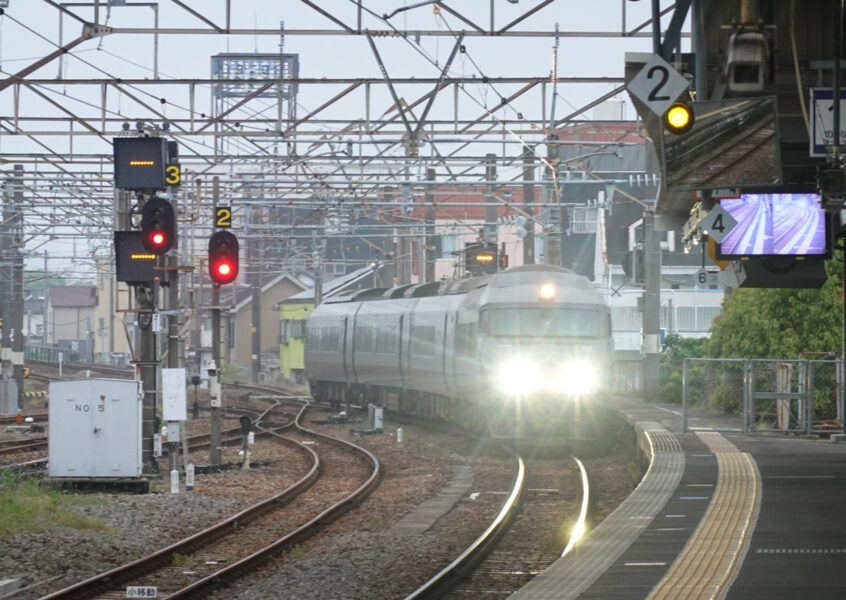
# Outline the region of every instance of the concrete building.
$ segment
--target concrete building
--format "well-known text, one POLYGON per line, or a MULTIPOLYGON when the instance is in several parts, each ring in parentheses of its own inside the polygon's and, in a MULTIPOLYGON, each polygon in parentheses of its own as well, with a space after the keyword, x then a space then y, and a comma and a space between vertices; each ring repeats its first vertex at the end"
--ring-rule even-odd
MULTIPOLYGON (((261 303, 260 324, 260 350, 262 354, 269 352, 275 356, 279 341, 279 304, 288 298, 299 293, 313 285, 313 278, 305 274, 286 274, 277 276, 262 286, 260 292, 261 303)), ((230 362, 240 365, 243 373, 249 373, 252 364, 253 296, 251 290, 241 290, 242 297, 229 312, 228 324, 229 330, 230 362)))
MULTIPOLYGON (((93 327, 93 338, 95 361, 109 364, 125 364, 130 358, 129 342, 127 337, 128 325, 124 328, 124 318, 128 313, 119 311, 127 308, 131 291, 126 284, 117 282, 113 270, 113 262, 111 258, 99 261, 97 265, 97 295, 98 301, 94 310, 93 327)), ((134 322, 134 312, 131 318, 134 322)))
POLYGON ((94 316, 97 303, 97 288, 93 286, 49 286, 48 291, 45 318, 46 343, 62 349, 78 352, 80 360, 93 361, 94 316))

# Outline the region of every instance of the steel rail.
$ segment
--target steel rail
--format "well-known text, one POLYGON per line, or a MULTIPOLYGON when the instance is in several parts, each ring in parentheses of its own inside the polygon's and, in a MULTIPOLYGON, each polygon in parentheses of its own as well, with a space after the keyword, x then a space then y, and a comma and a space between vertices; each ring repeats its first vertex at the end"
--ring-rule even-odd
MULTIPOLYGON (((146 556, 115 568, 48 595, 41 600, 84 598, 114 588, 118 585, 170 563, 175 554, 185 554, 199 549, 224 535, 237 531, 244 523, 249 522, 293 500, 312 485, 321 473, 322 467, 320 459, 311 448, 293 440, 277 435, 278 440, 290 445, 311 458, 312 464, 308 472, 300 480, 278 493, 210 527, 146 556)), ((301 410, 301 415, 307 407, 307 403, 301 410)), ((292 424, 279 429, 290 428, 292 424)))
POLYGON ((370 463, 372 470, 369 478, 351 494, 323 511, 313 519, 283 537, 248 556, 168 596, 169 599, 178 598, 205 598, 214 589, 225 585, 267 561, 272 555, 300 543, 319 532, 324 526, 333 522, 348 511, 363 502, 380 483, 383 473, 379 460, 370 452, 362 447, 303 427, 300 423, 300 418, 312 404, 308 404, 297 417, 295 424, 296 428, 305 434, 319 438, 326 442, 347 450, 351 449, 365 458, 370 463))
MULTIPOLYGON (((380 483, 382 476, 381 464, 373 454, 361 447, 308 429, 301 425, 300 420, 311 405, 307 400, 292 424, 266 432, 282 441, 293 445, 312 456, 313 465, 308 474, 299 481, 278 494, 235 515, 218 524, 152 554, 44 597, 42 600, 48 600, 87 597, 106 588, 112 589, 136 576, 170 563, 174 554, 195 550, 240 527, 244 524, 292 500, 312 485, 320 473, 321 467, 320 459, 311 448, 279 435, 280 430, 295 428, 306 435, 321 438, 326 442, 362 455, 373 468, 367 480, 350 495, 325 510, 313 519, 275 542, 232 564, 167 596, 171 598, 206 597, 212 588, 218 587, 251 570, 269 558, 272 554, 308 538, 352 508, 362 502, 380 483)), ((278 394, 279 389, 256 386, 239 386, 272 392, 278 394)))
MULTIPOLYGON (((17 415, 5 415, 0 417, 0 424, 16 424, 17 415)), ((42 421, 47 419, 47 413, 32 413, 28 415, 37 421, 42 419, 42 421)))
POLYGON ((518 468, 513 487, 504 505, 494 520, 480 536, 451 563, 406 597, 405 600, 417 600, 441 598, 448 589, 453 587, 466 577, 493 548, 508 530, 519 509, 520 500, 525 489, 526 481, 524 460, 517 454, 518 468))
POLYGON ((17 445, 5 445, 0 448, 0 454, 8 454, 38 450, 45 448, 47 445, 47 440, 20 440, 17 445))

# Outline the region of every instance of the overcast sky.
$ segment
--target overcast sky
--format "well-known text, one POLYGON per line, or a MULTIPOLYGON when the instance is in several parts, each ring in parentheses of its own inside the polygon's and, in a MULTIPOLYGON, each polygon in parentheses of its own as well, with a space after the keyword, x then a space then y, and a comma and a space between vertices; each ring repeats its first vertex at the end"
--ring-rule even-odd
MULTIPOLYGON (((279 52, 279 21, 284 21, 286 30, 339 29, 334 22, 298 1, 240 0, 233 1, 232 29, 274 29, 274 35, 160 35, 158 66, 160 78, 210 78, 210 56, 224 52, 279 52)), ((82 24, 66 16, 60 21, 57 10, 41 0, 9 0, 6 16, 0 17, 0 68, 5 76, 17 72, 80 34, 82 24)), ((453 32, 445 37, 422 37, 420 41, 378 36, 375 41, 390 77, 437 77, 455 42, 454 34, 470 27, 444 11, 435 15, 431 4, 400 12, 390 19, 390 25, 400 30, 429 30, 453 32)), ((465 38, 466 53, 458 55, 450 70, 450 76, 513 76, 546 77, 552 67, 554 38, 465 38)), ((61 67, 63 78, 153 78, 153 36, 117 33, 84 42, 63 59, 61 67)), ((300 77, 380 77, 379 67, 365 36, 287 35, 283 51, 299 55, 300 77)), ((558 77, 622 77, 625 52, 651 52, 650 38, 586 38, 561 36, 558 51, 558 77)), ((558 0, 521 22, 515 30, 554 31, 557 22, 562 33, 580 31, 620 32, 623 27, 622 0, 558 0)), ((100 90, 94 85, 44 89, 56 102, 99 126, 100 90)), ((554 117, 560 119, 620 84, 559 84, 554 117)), ((485 105, 493 105, 520 86, 493 86, 481 84, 467 87, 460 99, 459 118, 477 118, 485 105)), ((100 22, 116 28, 153 27, 154 11, 148 7, 100 6, 100 22)), ((207 24, 172 2, 162 0, 158 16, 160 27, 209 29, 207 24)), ((146 86, 149 93, 167 95, 161 109, 168 118, 187 118, 189 104, 186 87, 146 86)), ((364 1, 363 29, 388 30, 390 26, 376 16, 421 3, 416 1, 364 1)), ((298 116, 307 114, 346 86, 300 86, 298 101, 298 116)), ((364 117, 364 92, 354 94, 321 113, 321 117, 352 120, 364 117)), ((538 4, 540 0, 494 0, 497 28, 502 27, 538 4)), ((490 27, 488 1, 446 3, 485 29, 490 27)), ((184 0, 186 4, 220 26, 225 26, 225 0, 184 0)), ((357 6, 350 0, 315 0, 317 4, 351 26, 356 27, 357 6)), ((533 90, 508 107, 506 117, 540 115, 540 90, 533 90)), ((25 91, 20 115, 64 116, 59 109, 25 91)), ((625 2, 627 31, 649 19, 650 2, 625 2)), ((23 136, 0 136, 0 156, 9 151, 43 151, 23 136)), ((373 89, 371 115, 375 119, 394 103, 384 85, 373 89)), ((96 137, 74 140, 74 152, 109 153, 109 145, 96 137)), ((453 95, 443 93, 432 108, 431 118, 453 118, 453 95)), ((112 91, 108 98, 109 114, 133 114, 132 102, 112 91)), ((400 84, 396 92, 410 102, 429 91, 430 87, 400 84)), ((60 65, 57 59, 28 77, 48 80, 58 76, 60 65)), ((9 88, 0 93, 0 113, 13 115, 13 90, 9 88)), ((71 152, 67 137, 45 137, 43 141, 60 153, 71 152)), ((196 112, 211 112, 208 90, 197 90, 196 112)), ((82 17, 93 21, 93 7, 71 7, 82 17)), ((258 100, 253 107, 268 107, 267 117, 275 113, 270 100, 258 100)), ((78 253, 68 241, 61 250, 51 250, 56 255, 78 253)), ((552 105, 552 86, 547 86, 547 112, 552 105)), ((56 125, 47 123, 26 129, 47 129, 56 125)), ((633 109, 628 108, 626 118, 634 118, 633 109)), ((200 140, 187 141, 199 148, 200 140)))

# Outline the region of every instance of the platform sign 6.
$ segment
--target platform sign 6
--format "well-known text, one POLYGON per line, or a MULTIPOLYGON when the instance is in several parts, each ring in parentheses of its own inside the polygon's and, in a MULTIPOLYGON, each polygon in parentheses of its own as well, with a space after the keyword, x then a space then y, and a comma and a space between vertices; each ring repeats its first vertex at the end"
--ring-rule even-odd
POLYGON ((660 117, 665 113, 672 103, 676 101, 689 86, 688 80, 677 71, 665 60, 661 56, 654 54, 641 70, 627 85, 629 92, 641 101, 654 113, 660 117))
POLYGON ((232 216, 231 207, 215 207, 215 227, 220 228, 230 228, 232 224, 232 216))

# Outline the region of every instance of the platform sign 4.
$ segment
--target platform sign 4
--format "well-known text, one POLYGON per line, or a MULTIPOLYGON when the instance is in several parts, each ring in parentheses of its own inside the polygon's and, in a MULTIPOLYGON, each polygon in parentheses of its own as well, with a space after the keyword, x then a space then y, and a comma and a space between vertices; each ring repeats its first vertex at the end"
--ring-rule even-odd
POLYGON ((715 242, 720 243, 731 231, 737 224, 736 219, 720 205, 716 204, 702 221, 700 225, 704 232, 708 234, 715 242))
MULTIPOLYGON (((810 103, 812 116, 811 120, 810 153, 811 157, 826 156, 826 145, 833 144, 833 90, 829 88, 814 88, 810 89, 811 97, 810 103)), ((846 144, 846 90, 840 89, 840 141, 841 145, 846 144)))
POLYGON ((627 85, 628 90, 659 117, 665 113, 672 103, 676 101, 689 86, 688 80, 677 71, 665 60, 656 53, 627 85))

